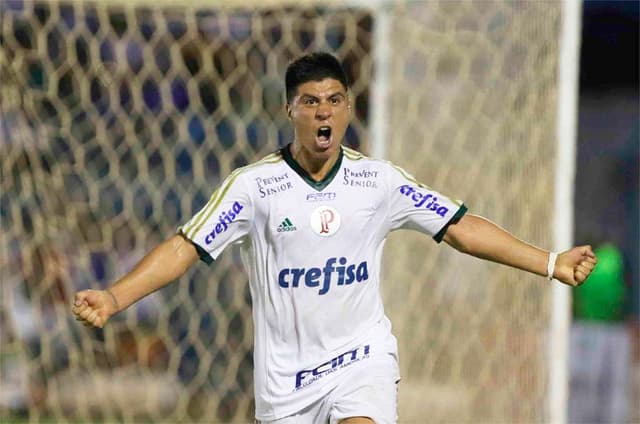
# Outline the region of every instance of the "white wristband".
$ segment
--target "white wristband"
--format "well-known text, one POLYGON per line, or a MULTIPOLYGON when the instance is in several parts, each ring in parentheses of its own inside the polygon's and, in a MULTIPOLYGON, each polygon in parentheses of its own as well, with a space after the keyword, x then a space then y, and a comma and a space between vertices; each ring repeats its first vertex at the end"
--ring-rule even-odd
POLYGON ((549 252, 549 257, 547 267, 547 277, 549 280, 553 280, 553 276, 555 267, 556 260, 558 255, 556 252, 549 252))

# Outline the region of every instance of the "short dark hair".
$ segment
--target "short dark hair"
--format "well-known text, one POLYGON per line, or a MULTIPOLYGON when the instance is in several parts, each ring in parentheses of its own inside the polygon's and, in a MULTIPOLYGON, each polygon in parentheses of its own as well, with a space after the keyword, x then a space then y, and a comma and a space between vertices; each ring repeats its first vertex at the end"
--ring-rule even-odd
POLYGON ((285 76, 286 96, 287 103, 291 102, 295 96, 298 86, 309 81, 320 81, 326 78, 331 78, 340 82, 346 90, 348 87, 347 78, 343 68, 337 58, 330 54, 325 52, 312 52, 299 57, 288 65, 285 76))

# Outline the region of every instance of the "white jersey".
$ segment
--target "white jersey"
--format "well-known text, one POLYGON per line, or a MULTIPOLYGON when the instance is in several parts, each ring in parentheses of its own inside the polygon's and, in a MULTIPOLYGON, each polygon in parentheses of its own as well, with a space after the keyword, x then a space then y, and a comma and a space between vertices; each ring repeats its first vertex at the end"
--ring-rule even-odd
POLYGON ((323 181, 316 182, 292 159, 288 146, 257 162, 234 171, 214 193, 209 201, 180 231, 195 244, 202 259, 210 264, 228 244, 240 241, 253 301, 254 337, 254 382, 257 420, 272 420, 284 417, 299 411, 331 391, 342 371, 351 365, 381 354, 397 355, 397 346, 384 313, 380 290, 380 269, 383 244, 389 232, 402 228, 418 230, 440 242, 448 225, 463 216, 467 207, 421 184, 401 169, 387 162, 368 158, 344 146, 335 165, 323 181))

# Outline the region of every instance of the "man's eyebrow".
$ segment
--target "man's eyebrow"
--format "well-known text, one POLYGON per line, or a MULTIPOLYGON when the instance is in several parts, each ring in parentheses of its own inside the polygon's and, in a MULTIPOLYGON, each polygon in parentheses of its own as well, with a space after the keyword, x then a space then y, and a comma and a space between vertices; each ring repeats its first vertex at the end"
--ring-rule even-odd
MULTIPOLYGON (((331 98, 340 95, 338 96, 346 97, 346 93, 342 91, 337 91, 328 95, 327 98, 331 98)), ((299 96, 300 98, 304 98, 304 97, 308 98, 319 99, 319 97, 315 95, 307 93, 300 93, 299 96)))

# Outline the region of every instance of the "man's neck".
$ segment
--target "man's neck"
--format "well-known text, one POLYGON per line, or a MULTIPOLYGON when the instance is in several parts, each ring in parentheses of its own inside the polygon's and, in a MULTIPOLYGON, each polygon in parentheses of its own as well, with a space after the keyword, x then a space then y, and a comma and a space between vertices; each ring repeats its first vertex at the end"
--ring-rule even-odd
POLYGON ((322 181, 334 166, 340 154, 340 149, 336 150, 336 153, 328 157, 324 157, 321 155, 313 155, 309 152, 301 147, 299 144, 294 142, 290 146, 292 158, 306 171, 313 180, 318 181, 322 181))

